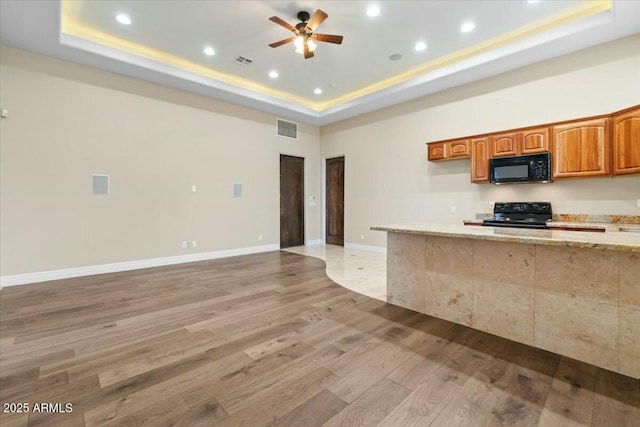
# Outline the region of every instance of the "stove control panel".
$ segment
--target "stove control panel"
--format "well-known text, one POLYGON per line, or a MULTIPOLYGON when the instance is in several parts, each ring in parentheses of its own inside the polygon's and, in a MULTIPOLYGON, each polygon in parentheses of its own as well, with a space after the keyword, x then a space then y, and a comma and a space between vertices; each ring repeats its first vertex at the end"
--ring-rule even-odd
POLYGON ((496 202, 494 206, 494 214, 501 213, 505 214, 512 213, 548 214, 552 214, 551 203, 549 202, 496 202))

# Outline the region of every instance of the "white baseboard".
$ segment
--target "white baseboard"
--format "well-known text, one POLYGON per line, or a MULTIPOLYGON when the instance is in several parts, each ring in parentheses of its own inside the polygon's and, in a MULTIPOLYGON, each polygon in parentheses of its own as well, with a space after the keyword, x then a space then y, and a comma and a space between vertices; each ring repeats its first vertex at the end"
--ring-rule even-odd
POLYGON ((306 245, 309 246, 314 246, 323 245, 323 240, 321 239, 314 239, 316 240, 311 240, 307 241, 306 245))
POLYGON ((20 285, 99 274, 118 272, 146 268, 201 261, 235 256, 252 254, 264 252, 276 251, 280 249, 280 244, 274 244, 251 247, 225 250, 185 255, 106 264, 64 269, 6 276, 0 276, 0 288, 8 286, 20 285))
POLYGON ((388 250, 384 247, 380 247, 374 246, 364 245, 349 243, 345 243, 344 246, 347 249, 362 251, 367 252, 371 252, 375 253, 386 254, 388 250))

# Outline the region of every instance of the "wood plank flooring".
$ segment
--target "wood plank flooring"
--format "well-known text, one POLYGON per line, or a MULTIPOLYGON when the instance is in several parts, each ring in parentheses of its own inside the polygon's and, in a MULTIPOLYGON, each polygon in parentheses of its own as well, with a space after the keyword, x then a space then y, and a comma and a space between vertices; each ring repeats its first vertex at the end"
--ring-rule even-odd
POLYGON ((326 277, 324 261, 286 252, 270 253, 5 288, 0 293, 0 400, 5 410, 8 404, 30 404, 30 412, 0 413, 1 426, 339 426, 601 426, 640 426, 640 381, 362 296, 334 284, 326 277), (70 403, 72 411, 60 413, 70 403))

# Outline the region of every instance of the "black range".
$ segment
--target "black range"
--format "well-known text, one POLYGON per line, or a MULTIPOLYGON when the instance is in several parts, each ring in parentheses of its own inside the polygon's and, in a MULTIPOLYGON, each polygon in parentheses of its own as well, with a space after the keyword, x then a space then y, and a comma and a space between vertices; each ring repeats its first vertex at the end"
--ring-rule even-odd
POLYGON ((547 222, 552 221, 552 211, 550 202, 496 202, 494 206, 494 214, 493 218, 483 220, 482 226, 514 227, 521 228, 536 228, 543 229, 547 227, 547 222))

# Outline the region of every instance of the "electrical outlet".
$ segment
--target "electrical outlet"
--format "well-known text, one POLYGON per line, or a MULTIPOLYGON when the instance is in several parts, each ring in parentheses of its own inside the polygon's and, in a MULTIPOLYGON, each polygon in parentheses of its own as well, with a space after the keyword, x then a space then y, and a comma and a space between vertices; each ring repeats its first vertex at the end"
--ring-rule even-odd
POLYGON ((640 208, 640 199, 637 199, 637 207, 640 208))
POLYGON ((182 248, 186 248, 188 247, 187 245, 187 241, 182 241, 182 248))
POLYGON ((262 241, 263 237, 261 234, 259 235, 258 236, 258 241, 262 241))
POLYGON ((455 206, 451 206, 450 208, 450 212, 451 214, 455 214, 456 212, 456 208, 455 206))
POLYGON ((493 212, 493 210, 495 206, 495 202, 491 201, 489 203, 489 210, 490 208, 493 212))
POLYGON ((191 243, 191 247, 193 248, 197 247, 197 241, 193 240, 191 243))
POLYGON ((362 239, 360 240, 364 240, 364 234, 361 234, 360 238, 362 239))

